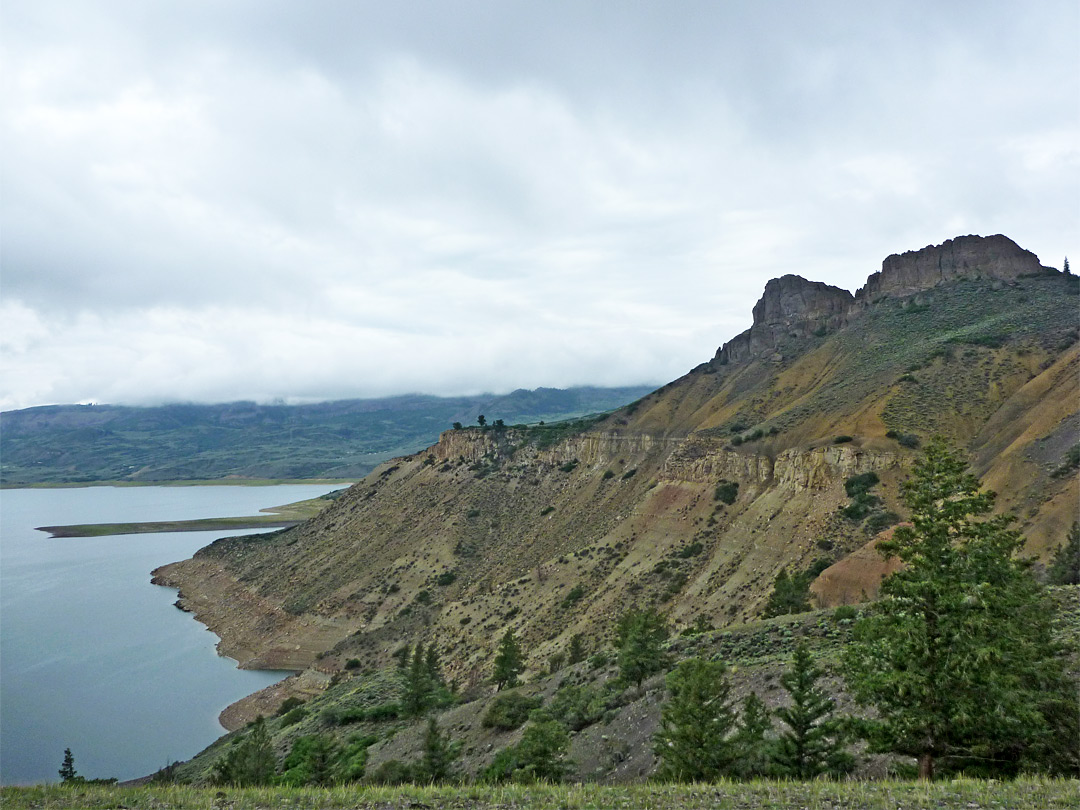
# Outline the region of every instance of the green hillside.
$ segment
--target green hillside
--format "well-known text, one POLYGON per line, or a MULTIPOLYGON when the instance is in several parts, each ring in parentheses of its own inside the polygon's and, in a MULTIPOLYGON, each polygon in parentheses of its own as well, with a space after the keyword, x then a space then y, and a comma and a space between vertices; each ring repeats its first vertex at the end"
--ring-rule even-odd
POLYGON ((130 407, 110 405, 57 405, 6 412, 0 415, 0 484, 8 486, 109 481, 153 482, 231 478, 269 479, 356 478, 367 474, 381 461, 427 447, 456 421, 474 425, 479 414, 511 424, 554 420, 611 410, 634 400, 651 390, 648 386, 629 387, 518 390, 509 394, 450 397, 411 395, 379 399, 356 399, 306 405, 260 405, 250 402, 208 405, 176 404, 153 407, 130 407))

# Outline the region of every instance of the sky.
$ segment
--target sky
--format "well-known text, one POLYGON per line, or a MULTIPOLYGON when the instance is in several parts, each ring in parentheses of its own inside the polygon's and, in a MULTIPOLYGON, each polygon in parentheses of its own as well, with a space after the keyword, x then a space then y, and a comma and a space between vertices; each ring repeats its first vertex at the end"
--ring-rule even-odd
POLYGON ((78 402, 141 404, 247 400, 299 402, 408 393, 463 394, 543 386, 661 384, 682 375, 751 323, 751 309, 767 280, 790 272, 855 291, 887 256, 969 233, 1004 233, 1052 267, 1080 251, 1080 6, 1074 0, 853 2, 402 0, 181 0, 5 0, 0 13, 0 409, 78 402))

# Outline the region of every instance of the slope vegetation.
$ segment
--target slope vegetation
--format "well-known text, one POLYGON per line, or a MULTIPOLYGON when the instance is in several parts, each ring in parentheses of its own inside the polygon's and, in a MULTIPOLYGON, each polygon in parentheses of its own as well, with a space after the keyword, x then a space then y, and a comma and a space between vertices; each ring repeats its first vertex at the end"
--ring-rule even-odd
MULTIPOLYGON (((403 641, 437 643, 449 674, 468 689, 486 679, 497 639, 509 627, 522 639, 534 672, 576 634, 600 640, 627 607, 655 602, 681 627, 702 620, 719 627, 759 617, 778 573, 835 563, 899 520, 896 489, 921 440, 940 433, 971 451, 978 472, 1023 519, 1032 555, 1046 556, 1075 517, 1077 483, 1070 471, 1077 441, 1077 279, 1040 266, 1034 256, 1001 236, 961 238, 889 259, 857 294, 791 275, 772 281, 754 311, 754 325, 686 376, 605 417, 540 428, 450 430, 427 450, 386 463, 306 524, 274 534, 220 540, 188 560, 158 570, 158 581, 181 589, 181 602, 222 637, 221 649, 251 667, 305 667, 327 676, 355 658, 364 669, 385 666, 403 641), (857 510, 846 483, 857 475, 876 482, 857 510)), ((834 571, 819 599, 832 605, 839 591, 860 597, 863 590, 834 571)), ((258 694, 233 713, 236 723, 262 709, 258 694)), ((857 567, 865 585, 881 578, 872 565, 857 567)))
POLYGON ((102 405, 59 405, 4 412, 0 442, 0 482, 6 486, 107 481, 158 482, 231 478, 262 479, 360 478, 384 460, 428 446, 453 422, 475 423, 479 414, 508 423, 560 419, 609 410, 647 393, 651 387, 519 390, 500 396, 444 397, 411 395, 380 399, 350 400, 303 405, 261 405, 249 402, 210 405, 178 404, 149 407, 102 405))

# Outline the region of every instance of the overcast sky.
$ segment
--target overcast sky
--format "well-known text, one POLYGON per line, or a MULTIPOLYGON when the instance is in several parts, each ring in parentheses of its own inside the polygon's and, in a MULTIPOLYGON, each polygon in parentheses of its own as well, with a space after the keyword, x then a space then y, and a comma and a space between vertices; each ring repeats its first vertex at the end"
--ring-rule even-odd
POLYGON ((1004 233, 1056 268, 1076 246, 1080 207, 1080 7, 1075 0, 1007 2, 671 2, 441 1, 5 0, 2 11, 2 273, 0 287, 0 408, 56 403, 332 399, 419 391, 446 394, 552 386, 662 383, 679 376, 751 323, 750 309, 769 278, 792 272, 854 291, 886 256, 968 233, 1004 233))

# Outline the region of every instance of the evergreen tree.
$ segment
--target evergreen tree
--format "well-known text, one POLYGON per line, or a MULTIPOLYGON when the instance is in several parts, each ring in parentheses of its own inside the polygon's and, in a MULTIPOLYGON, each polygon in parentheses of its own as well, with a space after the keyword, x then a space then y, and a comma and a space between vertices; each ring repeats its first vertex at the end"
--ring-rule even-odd
POLYGON ((523 778, 528 781, 539 780, 557 783, 562 782, 572 763, 567 757, 570 746, 569 733, 563 724, 553 719, 541 710, 537 710, 531 717, 520 742, 516 745, 518 760, 521 765, 519 778, 523 778))
POLYGON ((763 777, 771 773, 771 759, 772 747, 767 735, 772 729, 772 721, 768 708, 756 693, 750 693, 743 701, 737 728, 732 738, 735 754, 735 759, 731 770, 734 776, 744 779, 763 777))
POLYGON ((59 771, 59 775, 63 783, 68 783, 80 780, 77 774, 74 764, 73 755, 70 748, 65 748, 62 765, 59 771))
POLYGON ((787 725, 787 730, 781 732, 774 748, 772 758, 779 775, 805 780, 825 774, 835 776, 851 771, 854 764, 853 758, 845 751, 846 743, 842 722, 832 716, 836 704, 815 684, 824 672, 815 666, 805 641, 801 641, 796 648, 791 669, 782 676, 781 683, 791 701, 790 705, 776 710, 775 715, 787 725))
POLYGON ((953 770, 976 768, 983 773, 1015 773, 1024 762, 1050 749, 1061 730, 1055 723, 1074 724, 1078 711, 1075 688, 1068 687, 1051 630, 1054 609, 1026 565, 1013 558, 1023 539, 1010 527, 1011 515, 987 516, 993 507, 994 493, 979 491, 979 481, 966 471, 965 461, 940 440, 933 440, 902 489, 902 499, 911 511, 911 526, 898 528, 890 542, 878 545, 883 554, 897 556, 905 565, 882 583, 881 597, 854 626, 854 640, 845 653, 846 676, 859 702, 875 706, 877 717, 869 726, 874 749, 917 757, 920 778, 932 778, 939 763, 953 770))
POLYGON ((547 781, 557 783, 562 781, 572 764, 566 756, 570 746, 570 738, 566 727, 542 710, 536 710, 532 714, 520 742, 499 752, 491 764, 482 774, 485 781, 500 782, 512 779, 519 782, 547 781))
POLYGON ((251 724, 251 729, 241 741, 234 743, 227 753, 215 762, 212 778, 215 784, 229 784, 239 786, 268 785, 274 777, 276 763, 269 735, 264 719, 261 715, 251 724))
POLYGON ((1066 274, 1070 274, 1071 270, 1070 269, 1069 261, 1066 256, 1064 260, 1063 271, 1066 274))
POLYGON ((425 734, 422 758, 416 769, 417 776, 422 781, 430 783, 448 782, 452 777, 452 765, 457 755, 456 747, 451 742, 448 734, 440 730, 434 717, 429 719, 425 734))
POLYGON ((735 724, 735 716, 729 701, 730 684, 727 679, 727 668, 723 663, 692 658, 682 661, 666 678, 670 699, 663 705, 660 726, 653 740, 654 752, 663 761, 658 775, 664 779, 681 782, 716 780, 730 769, 737 752, 730 736, 735 724))
POLYGON ((415 717, 420 716, 428 708, 433 690, 428 658, 423 643, 418 643, 415 648, 406 675, 402 703, 402 707, 406 716, 415 717))
POLYGON ((435 645, 431 644, 428 648, 425 657, 425 671, 432 690, 445 685, 441 670, 437 649, 435 645))
POLYGON ((294 740, 290 752, 283 762, 283 773, 280 778, 281 783, 292 786, 312 785, 327 786, 331 785, 336 781, 337 761, 341 753, 335 741, 327 735, 315 734, 300 737, 294 740))
POLYGON ((494 664, 493 680, 498 689, 512 688, 518 685, 518 676, 523 668, 522 653, 512 631, 507 630, 501 642, 494 664))
POLYGON ((573 665, 585 660, 587 656, 587 651, 584 644, 583 639, 581 634, 576 634, 571 637, 568 653, 568 664, 573 665))
POLYGON ((1073 585, 1080 584, 1080 523, 1074 522, 1067 535, 1065 544, 1059 547, 1051 564, 1048 571, 1048 579, 1051 584, 1058 585, 1073 585))
POLYGON ((621 678, 626 682, 634 682, 639 690, 645 678, 664 669, 668 663, 668 658, 663 650, 663 643, 669 638, 666 617, 653 609, 644 610, 631 610, 622 616, 617 626, 618 660, 621 678))

